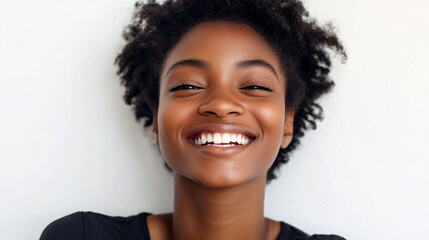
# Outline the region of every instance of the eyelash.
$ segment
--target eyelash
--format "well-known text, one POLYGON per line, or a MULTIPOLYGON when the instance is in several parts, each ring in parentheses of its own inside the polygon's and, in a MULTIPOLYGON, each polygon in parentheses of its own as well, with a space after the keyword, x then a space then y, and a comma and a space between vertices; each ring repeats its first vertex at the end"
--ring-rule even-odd
POLYGON ((179 90, 194 90, 201 89, 203 88, 199 87, 189 84, 183 84, 179 85, 175 87, 169 89, 170 92, 173 92, 179 90))
MULTIPOLYGON (((180 85, 169 89, 170 92, 173 92, 179 90, 194 90, 201 89, 203 88, 199 87, 189 84, 182 84, 180 85)), ((248 90, 262 90, 272 92, 273 90, 267 87, 266 87, 259 85, 250 85, 239 89, 248 90)))
POLYGON ((273 90, 267 87, 266 87, 259 85, 251 85, 247 86, 239 89, 257 90, 263 90, 267 91, 272 92, 273 90))

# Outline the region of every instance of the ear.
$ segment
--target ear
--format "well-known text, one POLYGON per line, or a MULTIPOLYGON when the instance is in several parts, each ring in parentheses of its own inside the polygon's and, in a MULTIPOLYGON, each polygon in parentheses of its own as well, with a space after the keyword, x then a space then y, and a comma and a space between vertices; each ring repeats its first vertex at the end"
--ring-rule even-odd
POLYGON ((153 131, 152 129, 153 136, 157 145, 159 145, 158 126, 157 112, 153 112, 153 131))
POLYGON ((284 149, 289 145, 292 140, 293 136, 293 125, 294 115, 294 111, 287 111, 286 114, 285 118, 285 122, 282 140, 281 144, 281 148, 284 149))

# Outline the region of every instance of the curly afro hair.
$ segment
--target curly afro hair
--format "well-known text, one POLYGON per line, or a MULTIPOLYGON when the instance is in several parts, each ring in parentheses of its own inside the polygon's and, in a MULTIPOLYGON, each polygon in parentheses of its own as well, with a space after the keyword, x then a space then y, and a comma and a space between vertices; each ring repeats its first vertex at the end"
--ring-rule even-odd
POLYGON ((267 182, 276 178, 276 171, 280 165, 288 162, 290 153, 300 144, 300 139, 308 128, 316 129, 316 121, 322 119, 322 108, 316 101, 320 96, 330 91, 334 84, 328 77, 331 66, 331 57, 330 52, 334 52, 341 56, 344 62, 347 58, 344 48, 330 24, 322 26, 309 16, 301 1, 295 0, 168 0, 161 4, 151 0, 146 3, 137 2, 131 24, 128 25, 123 34, 126 44, 115 60, 121 81, 126 90, 124 97, 125 102, 133 107, 137 121, 144 119, 144 127, 150 127, 153 122, 153 113, 158 109, 159 91, 159 76, 161 72, 161 66, 169 50, 193 27, 203 22, 224 20, 248 25, 261 35, 273 47, 279 58, 286 75, 286 110, 295 110, 293 139, 286 149, 280 149, 274 162, 267 174, 267 182))

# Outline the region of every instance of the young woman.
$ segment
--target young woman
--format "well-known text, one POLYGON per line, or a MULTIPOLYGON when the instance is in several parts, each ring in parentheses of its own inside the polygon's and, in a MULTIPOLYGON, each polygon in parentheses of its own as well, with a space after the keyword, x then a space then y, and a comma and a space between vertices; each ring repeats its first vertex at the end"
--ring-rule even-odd
POLYGON ((264 217, 264 196, 266 183, 275 178, 275 170, 282 164, 287 162, 289 153, 296 148, 306 129, 316 127, 315 121, 321 118, 321 108, 315 101, 332 88, 333 84, 328 78, 331 63, 328 50, 335 50, 345 58, 344 49, 334 33, 327 27, 317 25, 309 16, 299 0, 256 0, 252 1, 232 0, 176 0, 159 4, 152 1, 146 4, 137 4, 133 21, 124 34, 127 44, 117 58, 118 72, 126 89, 125 100, 127 104, 132 105, 138 120, 145 119, 145 127, 152 126, 154 137, 168 169, 173 172, 175 183, 174 213, 155 215, 144 213, 127 218, 107 216, 90 212, 79 212, 60 219, 48 226, 42 235, 41 240, 96 239, 208 240, 315 239, 343 239, 333 235, 316 235, 310 236, 290 225, 264 217))

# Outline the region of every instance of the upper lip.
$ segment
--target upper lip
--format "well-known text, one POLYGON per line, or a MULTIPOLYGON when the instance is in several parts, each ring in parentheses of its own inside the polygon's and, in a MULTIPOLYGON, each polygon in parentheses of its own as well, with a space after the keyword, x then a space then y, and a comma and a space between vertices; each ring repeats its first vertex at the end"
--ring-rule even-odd
POLYGON ((252 139, 256 138, 256 134, 252 131, 251 130, 241 126, 226 124, 207 123, 205 124, 198 125, 192 129, 187 137, 190 140, 194 139, 198 134, 205 133, 231 133, 240 134, 248 136, 252 139))

